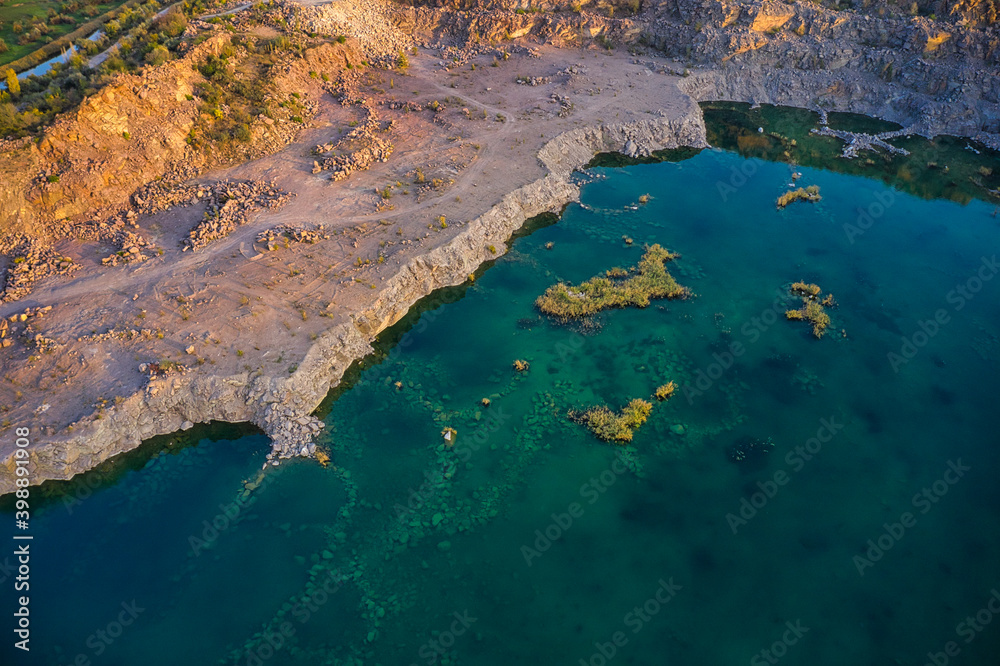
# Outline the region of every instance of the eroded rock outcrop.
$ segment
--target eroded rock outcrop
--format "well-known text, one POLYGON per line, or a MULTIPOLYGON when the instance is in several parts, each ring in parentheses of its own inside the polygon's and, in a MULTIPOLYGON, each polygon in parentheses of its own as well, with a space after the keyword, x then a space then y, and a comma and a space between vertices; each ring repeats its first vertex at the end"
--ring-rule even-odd
MULTIPOLYGON (((383 284, 369 306, 318 336, 293 374, 273 377, 257 372, 218 377, 198 372, 152 377, 144 391, 132 395, 105 410, 98 419, 95 413, 73 424, 73 428, 54 437, 32 450, 35 483, 48 479, 64 479, 91 468, 113 456, 135 448, 146 438, 191 427, 193 423, 215 420, 254 422, 272 438, 273 446, 269 459, 276 463, 280 458, 312 454, 311 439, 322 425, 310 415, 353 362, 373 351, 369 341, 378 333, 401 319, 417 300, 442 287, 462 284, 479 265, 505 251, 506 241, 527 219, 548 211, 555 211, 579 197, 579 188, 568 179, 573 170, 587 163, 598 152, 621 151, 632 141, 640 154, 682 145, 707 146, 700 110, 694 103, 681 118, 666 117, 628 124, 610 124, 563 133, 544 146, 538 157, 551 173, 504 196, 500 202, 467 224, 453 239, 408 261, 383 284)), ((13 457, 0 466, 0 494, 14 489, 13 457)))

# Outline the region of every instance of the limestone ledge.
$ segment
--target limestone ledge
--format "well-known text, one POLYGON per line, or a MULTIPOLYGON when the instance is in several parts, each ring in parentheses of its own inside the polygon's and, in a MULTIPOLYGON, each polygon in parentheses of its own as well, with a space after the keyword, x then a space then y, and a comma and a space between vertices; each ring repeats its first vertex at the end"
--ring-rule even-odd
MULTIPOLYGON (((839 75, 836 71, 798 72, 794 78, 779 70, 754 70, 752 76, 745 71, 729 66, 697 73, 680 81, 677 87, 698 102, 718 100, 799 107, 815 110, 819 101, 827 111, 840 111, 860 114, 898 123, 910 133, 931 139, 939 135, 967 136, 995 149, 1000 149, 1000 134, 983 131, 984 112, 970 103, 945 102, 896 84, 888 84, 876 79, 858 79, 843 87, 839 95, 832 95, 828 92, 838 86, 839 75)), ((1000 112, 1000 105, 993 104, 985 111, 994 115, 1000 112)))
MULTIPOLYGON (((313 452, 311 438, 323 424, 310 415, 353 362, 372 352, 370 342, 378 333, 401 319, 415 302, 439 288, 463 283, 481 264, 506 252, 508 239, 528 219, 545 212, 556 211, 579 197, 579 189, 570 180, 571 174, 601 152, 621 152, 636 156, 679 146, 707 147, 702 111, 692 102, 679 117, 662 117, 628 123, 607 124, 565 132, 543 146, 537 155, 549 174, 504 196, 500 202, 472 221, 448 242, 413 257, 385 282, 368 307, 318 336, 292 376, 268 376, 257 372, 223 376, 208 375, 200 369, 187 374, 152 380, 145 388, 106 410, 99 419, 90 414, 56 437, 37 442, 31 452, 34 467, 31 482, 70 478, 138 445, 146 438, 183 430, 210 420, 256 423, 273 439, 270 461, 313 452)), ((0 495, 14 490, 14 460, 11 454, 0 468, 0 495)))

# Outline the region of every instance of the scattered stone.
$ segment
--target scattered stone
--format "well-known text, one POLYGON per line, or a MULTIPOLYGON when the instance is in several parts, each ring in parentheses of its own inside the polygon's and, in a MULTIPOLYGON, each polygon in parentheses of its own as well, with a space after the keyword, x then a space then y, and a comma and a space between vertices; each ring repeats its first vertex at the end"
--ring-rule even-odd
POLYGON ((29 293, 37 281, 53 275, 67 275, 80 268, 71 258, 60 255, 46 242, 22 233, 15 233, 4 238, 0 243, 0 253, 7 255, 9 260, 4 287, 0 294, 0 303, 6 303, 21 299, 29 293))
POLYGON ((731 462, 738 463, 760 463, 771 451, 774 447, 772 439, 768 438, 764 440, 751 437, 743 437, 727 448, 726 455, 731 462))
POLYGON ((880 149, 892 154, 905 156, 911 154, 907 150, 897 147, 887 142, 887 139, 894 138, 912 133, 911 130, 904 129, 872 135, 870 134, 836 130, 824 126, 819 129, 812 129, 810 133, 822 136, 830 136, 838 138, 846 142, 841 156, 848 159, 856 158, 861 151, 866 150, 876 152, 880 149))
POLYGON ((199 191, 199 198, 208 200, 208 208, 202 222, 189 232, 188 237, 183 240, 183 250, 204 248, 213 241, 223 238, 240 226, 248 222, 252 214, 263 209, 273 209, 282 206, 291 198, 292 194, 281 190, 273 183, 267 184, 257 181, 221 181, 208 189, 203 197, 199 191))
POLYGON ((521 85, 536 86, 550 83, 551 79, 548 77, 522 76, 518 76, 516 79, 516 83, 521 85))
POLYGON ((268 251, 276 250, 282 243, 286 248, 289 241, 299 242, 311 244, 331 238, 325 231, 324 225, 320 224, 311 229, 306 229, 287 224, 283 224, 260 232, 256 238, 256 242, 266 244, 268 251))

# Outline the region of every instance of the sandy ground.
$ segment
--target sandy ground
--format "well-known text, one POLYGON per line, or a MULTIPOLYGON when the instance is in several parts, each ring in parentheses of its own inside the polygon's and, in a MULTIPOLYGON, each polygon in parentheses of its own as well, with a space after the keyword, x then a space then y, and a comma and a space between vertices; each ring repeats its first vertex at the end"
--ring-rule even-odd
MULTIPOLYGON (((0 316, 9 317, 30 308, 53 306, 44 317, 29 318, 32 338, 38 332, 58 345, 44 354, 20 341, 0 351, 2 433, 27 424, 35 434, 53 435, 99 408, 143 389, 150 379, 139 371, 139 364, 172 360, 188 366, 191 372, 226 375, 263 368, 266 376, 292 372, 317 335, 372 300, 378 284, 410 258, 450 240, 466 221, 486 211, 508 193, 545 175, 536 153, 545 142, 568 129, 682 113, 694 103, 676 88, 677 77, 656 73, 626 54, 542 46, 537 57, 513 55, 506 61, 483 57, 448 70, 434 51, 411 57, 408 73, 367 71, 365 91, 375 99, 442 103, 445 111, 404 112, 378 108, 383 120, 396 119, 395 151, 389 160, 334 184, 326 173, 312 175, 312 146, 340 138, 360 116, 326 94, 319 95, 320 111, 298 140, 275 155, 204 176, 202 182, 225 178, 268 179, 296 195, 284 208, 258 214, 232 235, 196 252, 181 252, 180 241, 202 216, 202 207, 184 207, 140 219, 141 232, 165 252, 135 267, 105 268, 98 261, 112 250, 92 243, 66 242, 59 248, 85 267, 70 278, 56 278, 40 283, 26 300, 0 306, 0 316), (279 224, 324 225, 332 237, 315 244, 295 244, 268 252, 253 241, 259 232, 279 224), (551 77, 550 83, 534 86, 516 84, 517 76, 551 77), (561 118, 553 93, 569 98, 573 108, 561 118), (440 188, 414 183, 419 168, 428 183, 441 178, 440 188), (393 195, 385 200, 376 193, 391 184, 393 195), (574 64, 579 74, 558 74, 574 64)), ((0 439, 0 459, 8 458, 14 437, 0 439)))

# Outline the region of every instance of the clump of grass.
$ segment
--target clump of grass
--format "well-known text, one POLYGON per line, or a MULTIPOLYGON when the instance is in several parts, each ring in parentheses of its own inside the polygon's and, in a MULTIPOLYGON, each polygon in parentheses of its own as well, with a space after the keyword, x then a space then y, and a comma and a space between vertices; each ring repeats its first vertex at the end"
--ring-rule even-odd
POLYGON ((652 299, 684 299, 691 295, 690 290, 678 284, 666 269, 665 263, 679 257, 657 244, 648 247, 637 267, 629 270, 613 269, 607 272, 605 277, 595 277, 576 286, 560 283, 551 287, 536 300, 536 306, 544 313, 564 320, 588 316, 605 309, 632 306, 647 307, 652 299))
POLYGON ((779 209, 786 207, 788 205, 797 201, 804 201, 812 203, 820 201, 822 197, 819 193, 819 187, 815 185, 811 185, 807 187, 789 191, 781 195, 777 200, 776 204, 779 209))
POLYGON ((832 293, 820 299, 821 290, 819 285, 801 282, 794 282, 790 288, 790 293, 799 296, 802 300, 803 306, 799 309, 791 309, 786 311, 786 320, 807 321, 813 325, 813 333, 816 338, 821 338, 832 321, 824 308, 836 306, 832 293))
POLYGON ((607 441, 624 443, 632 441, 634 431, 646 421, 652 409, 652 403, 638 398, 632 400, 617 413, 605 406, 596 406, 581 412, 570 411, 568 415, 570 419, 587 427, 590 432, 603 441, 607 441))
POLYGON ((655 392, 655 397, 660 401, 664 401, 670 398, 676 390, 675 382, 671 381, 670 382, 657 388, 655 392))
POLYGON ((821 292, 821 288, 817 285, 800 281, 792 284, 790 288, 791 293, 807 299, 811 297, 818 297, 821 292))

